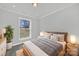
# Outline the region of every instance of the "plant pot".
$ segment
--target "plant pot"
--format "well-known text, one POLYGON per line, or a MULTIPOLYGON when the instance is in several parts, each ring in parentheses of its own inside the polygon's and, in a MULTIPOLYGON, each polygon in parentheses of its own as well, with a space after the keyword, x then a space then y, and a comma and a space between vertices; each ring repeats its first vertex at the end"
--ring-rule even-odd
POLYGON ((12 42, 8 43, 7 44, 7 49, 11 49, 12 47, 12 42))

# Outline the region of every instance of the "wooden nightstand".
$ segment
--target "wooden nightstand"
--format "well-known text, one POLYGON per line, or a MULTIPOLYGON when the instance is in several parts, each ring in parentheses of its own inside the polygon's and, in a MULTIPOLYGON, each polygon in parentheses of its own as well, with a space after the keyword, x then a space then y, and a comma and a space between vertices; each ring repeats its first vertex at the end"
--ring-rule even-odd
POLYGON ((78 54, 79 50, 78 52, 79 48, 79 44, 77 44, 67 43, 67 54, 70 56, 78 56, 79 52, 78 54))

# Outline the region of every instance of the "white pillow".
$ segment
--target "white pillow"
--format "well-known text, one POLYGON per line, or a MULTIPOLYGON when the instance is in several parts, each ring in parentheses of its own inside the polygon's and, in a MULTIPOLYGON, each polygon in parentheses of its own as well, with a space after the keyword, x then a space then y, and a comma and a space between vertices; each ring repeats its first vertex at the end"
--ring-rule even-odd
POLYGON ((58 37, 58 41, 63 42, 64 42, 64 35, 59 35, 58 37))
POLYGON ((44 39, 49 39, 49 37, 43 36, 38 36, 39 39, 46 38, 44 39))
POLYGON ((40 37, 42 37, 50 39, 51 33, 44 32, 42 36, 40 34, 40 37))

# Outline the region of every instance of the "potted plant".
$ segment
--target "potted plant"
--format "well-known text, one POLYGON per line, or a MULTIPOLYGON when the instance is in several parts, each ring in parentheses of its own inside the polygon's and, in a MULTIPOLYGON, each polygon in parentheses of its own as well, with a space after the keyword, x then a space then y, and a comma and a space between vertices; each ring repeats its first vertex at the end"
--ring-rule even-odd
POLYGON ((13 34, 13 28, 9 25, 5 27, 6 31, 7 32, 3 35, 6 37, 7 41, 7 49, 8 49, 12 48, 12 44, 13 34))

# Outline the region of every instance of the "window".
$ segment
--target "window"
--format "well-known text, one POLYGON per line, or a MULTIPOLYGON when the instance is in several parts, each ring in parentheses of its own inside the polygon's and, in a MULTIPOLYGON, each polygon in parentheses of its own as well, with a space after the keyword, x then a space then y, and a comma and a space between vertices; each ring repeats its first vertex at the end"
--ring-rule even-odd
POLYGON ((26 19, 20 19, 20 39, 26 39, 31 37, 31 33, 30 35, 31 29, 31 25, 30 27, 31 23, 30 20, 26 19))

